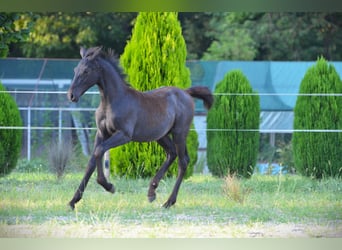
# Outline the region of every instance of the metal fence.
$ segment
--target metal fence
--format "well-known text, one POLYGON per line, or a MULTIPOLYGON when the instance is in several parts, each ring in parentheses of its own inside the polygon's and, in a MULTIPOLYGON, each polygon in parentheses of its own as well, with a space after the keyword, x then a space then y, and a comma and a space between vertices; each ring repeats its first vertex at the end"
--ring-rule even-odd
MULTIPOLYGON (((64 120, 65 118, 65 114, 69 114, 69 120, 71 112, 89 112, 93 113, 96 109, 96 107, 88 106, 90 107, 73 107, 66 101, 61 103, 61 105, 53 107, 41 107, 33 106, 19 107, 19 109, 23 118, 23 126, 19 127, 5 126, 0 126, 0 129, 19 129, 25 131, 23 140, 25 145, 23 145, 26 150, 24 150, 28 160, 30 160, 32 156, 33 131, 54 131, 57 135, 58 141, 61 142, 63 138, 63 131, 73 131, 96 130, 95 125, 90 127, 84 127, 79 124, 75 125, 66 125, 64 120), (45 113, 50 111, 57 112, 58 116, 54 116, 56 122, 49 125, 41 125, 32 119, 32 112, 40 112, 45 113)), ((198 132, 200 144, 200 148, 202 151, 206 149, 206 131, 229 131, 252 132, 257 131, 261 133, 280 134, 298 132, 310 132, 314 133, 327 132, 341 133, 342 129, 302 129, 298 130, 291 128, 284 129, 280 128, 263 128, 262 126, 258 129, 208 129, 206 128, 204 112, 196 113, 195 120, 195 130, 198 132)), ((253 93, 249 94, 231 93, 220 93, 215 96, 232 95, 248 95, 271 96, 287 95, 296 96, 302 95, 309 96, 342 96, 342 94, 310 94, 288 93, 253 93)), ((13 95, 15 99, 19 100, 21 95, 25 94, 36 95, 44 94, 59 95, 66 95, 67 91, 5 91, 13 95)), ((86 95, 98 95, 98 91, 88 91, 86 95)), ((92 115, 92 120, 94 123, 94 119, 92 115)), ((35 136, 40 136, 36 134, 35 136)))

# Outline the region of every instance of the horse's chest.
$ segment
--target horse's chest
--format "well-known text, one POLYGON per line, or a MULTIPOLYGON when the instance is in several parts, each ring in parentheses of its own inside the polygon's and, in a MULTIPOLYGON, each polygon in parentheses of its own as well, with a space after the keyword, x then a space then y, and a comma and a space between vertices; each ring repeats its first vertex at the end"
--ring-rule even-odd
POLYGON ((104 133, 109 134, 110 134, 114 133, 116 129, 113 120, 114 120, 112 115, 101 114, 101 115, 97 117, 97 125, 98 129, 104 133))

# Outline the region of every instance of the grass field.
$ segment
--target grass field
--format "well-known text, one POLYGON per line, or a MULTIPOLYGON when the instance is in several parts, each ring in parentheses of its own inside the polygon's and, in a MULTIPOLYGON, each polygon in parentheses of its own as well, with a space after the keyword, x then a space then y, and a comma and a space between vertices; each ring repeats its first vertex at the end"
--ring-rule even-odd
POLYGON ((168 210, 161 207, 170 193, 175 180, 167 179, 162 181, 157 191, 157 200, 150 204, 146 198, 149 180, 129 180, 111 177, 117 192, 113 195, 104 191, 96 182, 94 176, 90 181, 82 199, 77 205, 75 211, 71 211, 67 205, 82 177, 82 173, 69 173, 61 180, 57 180, 55 176, 47 172, 26 173, 14 172, 0 179, 0 237, 115 237, 119 238, 132 237, 157 238, 164 237, 208 238, 219 237, 342 237, 342 181, 337 179, 326 179, 319 181, 294 175, 267 176, 255 175, 250 179, 221 179, 206 175, 195 175, 183 182, 176 205, 168 210))

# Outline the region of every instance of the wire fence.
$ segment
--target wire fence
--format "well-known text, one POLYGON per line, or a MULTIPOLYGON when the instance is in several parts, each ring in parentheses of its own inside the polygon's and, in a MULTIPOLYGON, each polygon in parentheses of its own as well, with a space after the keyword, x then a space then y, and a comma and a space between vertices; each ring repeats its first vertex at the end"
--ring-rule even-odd
MULTIPOLYGON (((73 126, 66 126, 63 123, 63 113, 68 112, 94 112, 97 108, 89 107, 68 107, 69 103, 62 103, 65 104, 57 107, 32 107, 34 106, 19 107, 19 110, 26 113, 26 123, 22 126, 0 126, 0 129, 26 130, 27 152, 27 157, 30 161, 31 155, 31 149, 32 131, 36 130, 57 131, 58 135, 58 140, 62 141, 62 131, 92 130, 96 130, 95 126, 91 127, 73 126), (31 115, 33 111, 46 112, 51 111, 58 112, 58 124, 47 126, 38 126, 33 124, 32 121, 31 115)), ((246 128, 230 129, 232 128, 206 128, 206 125, 204 129, 203 127, 193 129, 200 133, 215 132, 254 132, 275 134, 277 133, 282 134, 299 132, 304 133, 341 133, 342 129, 278 129, 246 128)), ((310 94, 292 93, 214 93, 215 96, 246 96, 250 95, 267 96, 336 96, 341 97, 342 93, 314 93, 310 94)), ((9 91, 0 91, 0 93, 9 93, 19 98, 18 95, 22 94, 35 95, 43 94, 66 95, 68 91, 46 91, 24 90, 16 91, 18 90, 11 90, 9 91)), ((98 95, 99 92, 95 91, 87 91, 85 95, 98 95)))
MULTIPOLYGON (((332 132, 330 133, 342 132, 342 129, 259 129, 228 129, 230 128, 222 129, 209 129, 192 129, 197 131, 226 132, 232 131, 243 132, 249 132, 272 133, 283 133, 306 132, 318 133, 325 132, 332 132)), ((339 97, 342 96, 342 93, 275 93, 213 93, 214 96, 281 96, 335 96, 339 97)), ((67 111, 68 112, 77 111, 81 112, 86 111, 95 111, 96 108, 65 107, 29 107, 19 107, 19 110, 26 111, 28 112, 28 118, 31 111, 58 111, 59 113, 67 111)), ((29 122, 27 126, 0 126, 0 129, 23 129, 40 130, 44 129, 49 130, 81 130, 85 128, 81 127, 76 127, 54 126, 30 126, 29 122)), ((34 95, 39 94, 51 94, 66 95, 68 91, 43 91, 25 90, 23 91, 11 90, 9 91, 0 91, 0 93, 21 94, 30 94, 34 95)), ((84 93, 87 95, 97 95, 100 93, 96 91, 89 91, 84 93)), ((93 128, 87 128, 91 130, 97 130, 94 126, 93 128)))
MULTIPOLYGON (((342 93, 284 93, 286 92, 278 93, 262 93, 254 92, 252 93, 213 93, 214 96, 339 96, 337 97, 342 96, 342 93)), ((21 94, 67 94, 67 91, 50 91, 20 90, 21 91, 15 90, 10 90, 6 91, 0 91, 0 93, 21 94)), ((83 94, 89 95, 98 94, 100 93, 97 91, 88 91, 83 94)))

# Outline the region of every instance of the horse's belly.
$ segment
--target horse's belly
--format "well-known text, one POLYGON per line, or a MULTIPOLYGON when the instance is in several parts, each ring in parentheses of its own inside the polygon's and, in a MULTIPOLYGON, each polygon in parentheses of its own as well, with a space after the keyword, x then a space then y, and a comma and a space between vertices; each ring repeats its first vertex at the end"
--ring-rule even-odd
POLYGON ((138 133, 133 135, 132 140, 132 141, 141 142, 146 142, 155 141, 166 135, 169 132, 165 130, 160 131, 162 130, 150 131, 149 129, 149 131, 142 133, 138 133))
POLYGON ((155 126, 147 125, 136 127, 133 134, 132 140, 135 141, 140 142, 144 142, 155 141, 166 135, 170 131, 171 127, 170 125, 168 126, 163 124, 159 124, 159 126, 155 126))

